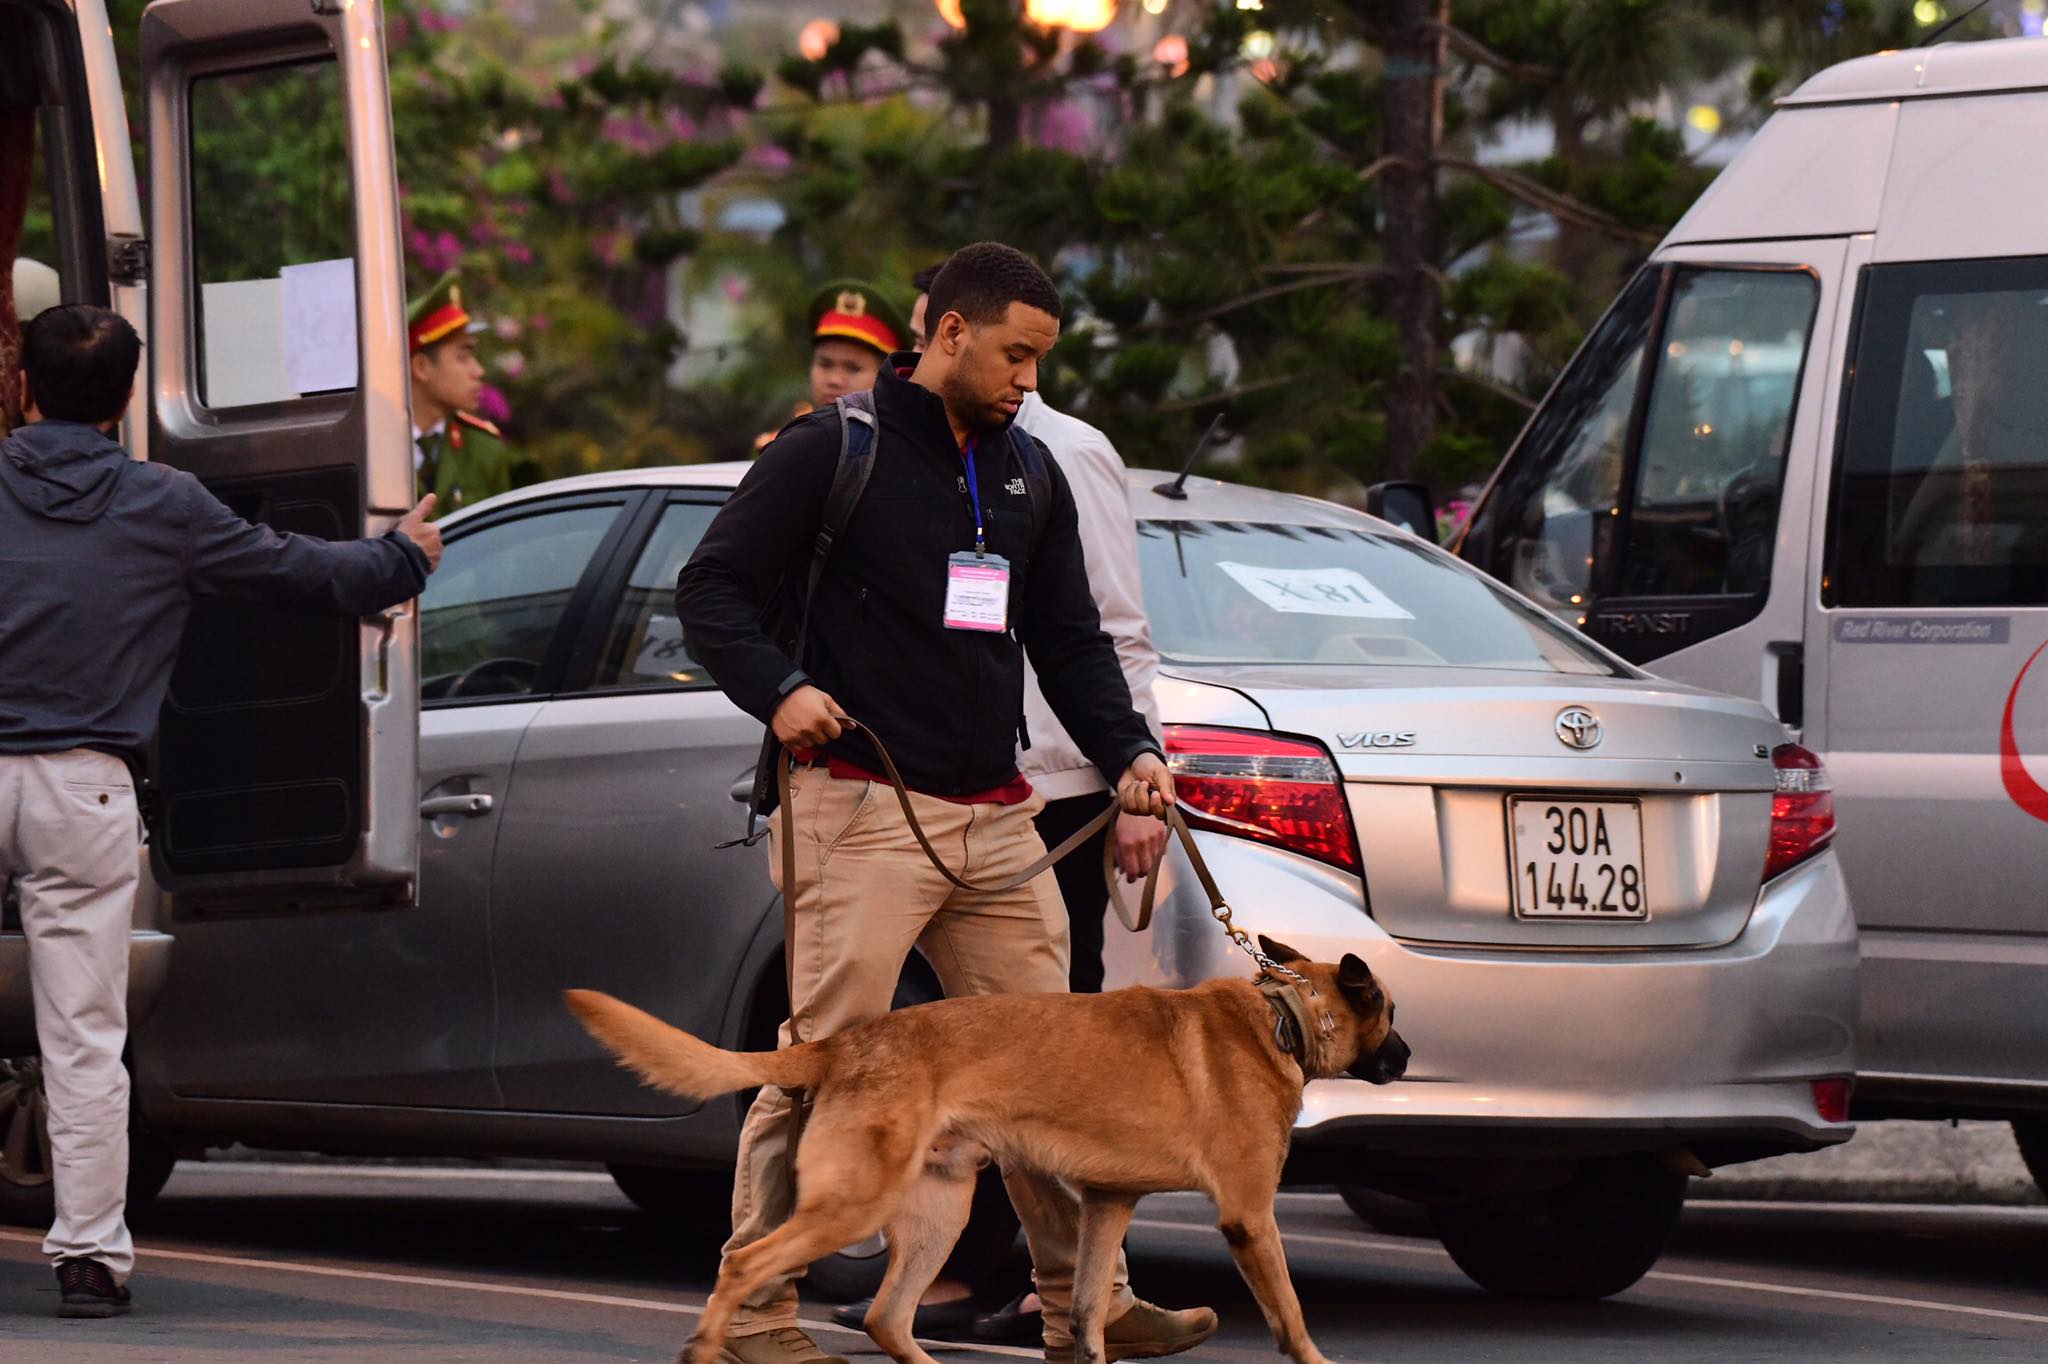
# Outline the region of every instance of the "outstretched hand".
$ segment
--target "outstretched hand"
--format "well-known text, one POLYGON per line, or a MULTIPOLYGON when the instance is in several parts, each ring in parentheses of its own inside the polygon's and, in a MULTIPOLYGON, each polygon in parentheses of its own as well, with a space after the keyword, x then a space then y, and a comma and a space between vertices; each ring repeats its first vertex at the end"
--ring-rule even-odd
POLYGON ((441 532, 429 519, 433 513, 437 502, 437 494, 427 493, 418 504, 401 519, 395 528, 420 548, 427 558, 430 573, 437 568, 442 556, 443 548, 441 532))

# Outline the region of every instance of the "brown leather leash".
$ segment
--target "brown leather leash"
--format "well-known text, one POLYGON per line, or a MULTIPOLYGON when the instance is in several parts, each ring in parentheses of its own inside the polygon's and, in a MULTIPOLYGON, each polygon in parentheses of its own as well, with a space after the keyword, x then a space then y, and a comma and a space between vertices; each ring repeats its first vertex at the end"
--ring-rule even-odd
MULTIPOLYGON (((908 790, 889 751, 876 732, 847 716, 834 716, 842 726, 864 732, 877 753, 909 828, 931 865, 953 886, 975 893, 1001 893, 1021 887, 1048 870, 1113 821, 1121 809, 1114 793, 1103 811, 1053 849, 1047 851, 1019 873, 999 882, 983 883, 968 880, 947 867, 918 821, 908 790)), ((1248 932, 1234 925, 1231 909, 1206 863, 1176 802, 1163 817, 1171 832, 1179 839, 1191 867, 1209 902, 1210 912, 1233 942, 1265 971, 1307 985, 1307 980, 1260 951, 1248 932)), ((794 931, 793 888, 796 884, 794 822, 790 798, 791 765, 795 750, 787 746, 777 765, 778 797, 781 809, 781 858, 786 943, 794 931)), ((1147 874, 1135 914, 1127 907, 1118 884, 1113 842, 1105 841, 1103 863, 1105 883, 1119 919, 1132 932, 1144 932, 1152 920, 1163 854, 1147 874)))

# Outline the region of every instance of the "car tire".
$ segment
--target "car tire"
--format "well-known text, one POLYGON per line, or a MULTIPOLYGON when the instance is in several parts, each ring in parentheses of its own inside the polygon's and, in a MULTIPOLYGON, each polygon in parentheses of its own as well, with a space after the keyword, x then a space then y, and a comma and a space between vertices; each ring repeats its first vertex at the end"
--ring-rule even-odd
POLYGON ((656 1217, 698 1229, 728 1228, 732 1195, 732 1172, 728 1169, 655 1167, 615 1163, 606 1166, 619 1190, 640 1209, 656 1217))
POLYGON ((878 1232, 867 1240, 811 1263, 804 1280, 809 1296, 836 1303, 852 1302, 875 1296, 879 1290, 891 1259, 885 1234, 878 1232))
POLYGON ((2048 1116, 2013 1120, 2011 1124, 2021 1156, 2037 1187, 2044 1195, 2048 1195, 2048 1116))
POLYGON ((1462 1272, 1491 1293, 1516 1298, 1588 1301, 1612 1296, 1635 1284, 1656 1262, 1683 1206, 1687 1179, 1648 1155, 1587 1161, 1568 1185, 1531 1194, 1483 1197, 1434 1205, 1430 1212, 1439 1238, 1462 1272))
MULTIPOLYGON (((0 1224, 46 1229, 54 1219, 54 1187, 41 1061, 38 1055, 0 1058, 0 1224)), ((170 1178, 178 1158, 176 1147, 140 1128, 131 1115, 127 1213, 131 1220, 144 1214, 170 1178)))
POLYGON ((1337 1192, 1351 1212, 1373 1230, 1385 1235, 1415 1238, 1430 1238, 1436 1233, 1427 1208, 1419 1202, 1385 1193, 1365 1185, 1337 1185, 1337 1192))

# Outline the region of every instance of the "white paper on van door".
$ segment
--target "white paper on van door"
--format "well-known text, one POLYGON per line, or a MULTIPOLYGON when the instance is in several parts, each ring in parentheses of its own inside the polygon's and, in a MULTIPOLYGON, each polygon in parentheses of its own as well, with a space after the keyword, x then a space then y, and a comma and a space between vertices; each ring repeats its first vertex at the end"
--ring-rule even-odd
POLYGON ((1360 574, 1348 568, 1272 568, 1221 561, 1216 565, 1272 611, 1284 613, 1395 620, 1413 620, 1413 614, 1400 607, 1360 574))

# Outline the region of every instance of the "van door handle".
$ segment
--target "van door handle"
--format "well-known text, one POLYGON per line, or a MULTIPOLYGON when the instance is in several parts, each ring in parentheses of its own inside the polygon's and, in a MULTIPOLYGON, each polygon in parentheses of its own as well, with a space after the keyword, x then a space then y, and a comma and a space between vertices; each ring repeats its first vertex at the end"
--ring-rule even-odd
POLYGON ((737 780, 728 789, 729 799, 735 803, 746 804, 752 800, 754 777, 752 773, 747 773, 737 780))
POLYGON ((430 797, 423 800, 420 805, 421 818, 431 818, 447 815, 476 816, 490 812, 494 807, 494 796, 483 793, 464 794, 430 797))

